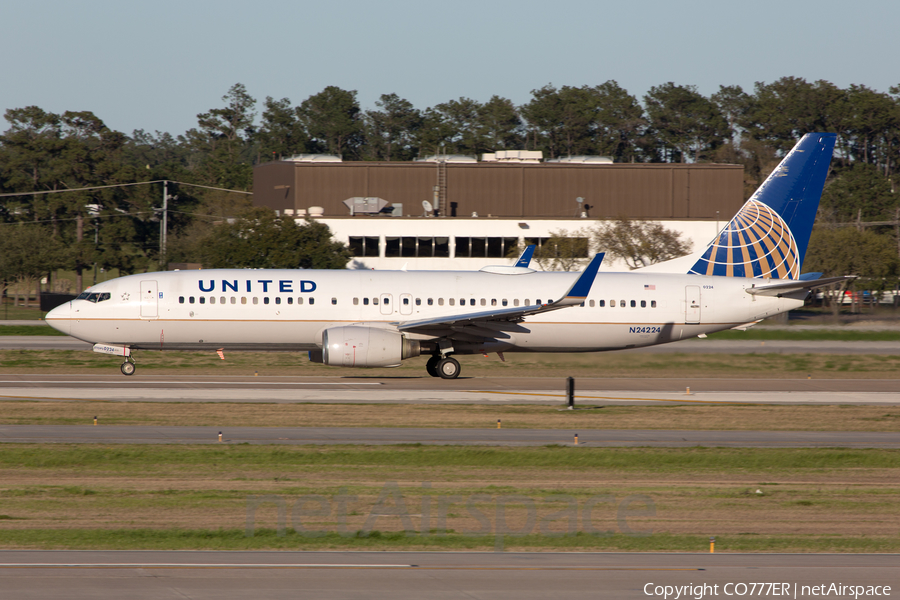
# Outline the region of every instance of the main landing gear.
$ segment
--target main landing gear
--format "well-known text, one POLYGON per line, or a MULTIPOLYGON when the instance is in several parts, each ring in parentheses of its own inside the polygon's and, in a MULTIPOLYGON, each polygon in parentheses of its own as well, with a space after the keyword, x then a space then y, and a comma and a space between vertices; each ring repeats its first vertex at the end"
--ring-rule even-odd
POLYGON ((460 363, 455 359, 449 356, 443 358, 439 355, 434 355, 426 362, 426 369, 429 375, 433 377, 440 377, 444 379, 454 379, 458 377, 461 371, 460 363))
POLYGON ((136 370, 136 366, 133 358, 128 357, 125 361, 121 366, 120 369, 123 375, 130 376, 134 374, 136 370))

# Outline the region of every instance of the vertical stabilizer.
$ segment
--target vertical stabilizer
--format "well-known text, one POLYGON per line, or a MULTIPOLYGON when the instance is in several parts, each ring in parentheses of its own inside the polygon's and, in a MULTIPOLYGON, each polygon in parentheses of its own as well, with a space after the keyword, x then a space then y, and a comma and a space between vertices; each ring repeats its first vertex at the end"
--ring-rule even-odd
POLYGON ((808 133, 801 139, 713 241, 700 254, 688 273, 718 276, 795 279, 799 278, 802 262, 805 255, 831 158, 836 136, 830 133, 808 133))

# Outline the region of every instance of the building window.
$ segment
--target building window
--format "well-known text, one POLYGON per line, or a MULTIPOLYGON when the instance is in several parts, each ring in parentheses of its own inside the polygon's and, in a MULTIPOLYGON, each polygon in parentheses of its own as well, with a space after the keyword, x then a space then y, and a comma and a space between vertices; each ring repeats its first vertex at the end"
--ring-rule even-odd
POLYGON ((349 247, 353 256, 366 257, 379 257, 379 237, 359 236, 350 236, 349 241, 349 247))
POLYGON ((400 237, 385 237, 385 257, 400 257, 400 237))
POLYGON ((455 240, 456 249, 455 256, 459 258, 472 257, 481 258, 485 257, 492 258, 503 258, 518 250, 518 238, 512 237, 456 237, 455 240))

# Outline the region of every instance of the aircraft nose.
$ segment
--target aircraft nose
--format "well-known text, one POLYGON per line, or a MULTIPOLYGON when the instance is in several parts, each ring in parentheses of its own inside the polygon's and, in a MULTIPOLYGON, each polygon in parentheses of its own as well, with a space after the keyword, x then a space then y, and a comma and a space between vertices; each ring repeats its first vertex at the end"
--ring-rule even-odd
POLYGON ((44 317, 48 325, 61 332, 70 335, 71 331, 71 300, 53 309, 44 317))

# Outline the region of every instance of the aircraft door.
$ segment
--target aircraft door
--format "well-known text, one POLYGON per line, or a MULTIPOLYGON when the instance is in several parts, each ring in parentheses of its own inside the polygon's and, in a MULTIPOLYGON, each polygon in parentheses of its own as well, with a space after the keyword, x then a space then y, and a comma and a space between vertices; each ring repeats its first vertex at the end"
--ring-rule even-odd
POLYGON ((402 315, 411 315, 413 311, 413 302, 411 294, 400 294, 400 305, 399 310, 402 315))
POLYGON ((700 286, 690 285, 685 287, 685 324, 695 324, 700 322, 701 318, 701 290, 700 286))
POLYGON ((390 294, 381 294, 380 299, 380 306, 381 314, 385 315, 389 315, 393 314, 392 295, 390 294))
POLYGON ((158 289, 156 281, 141 281, 141 302, 140 306, 141 314, 141 318, 158 318, 158 289))

